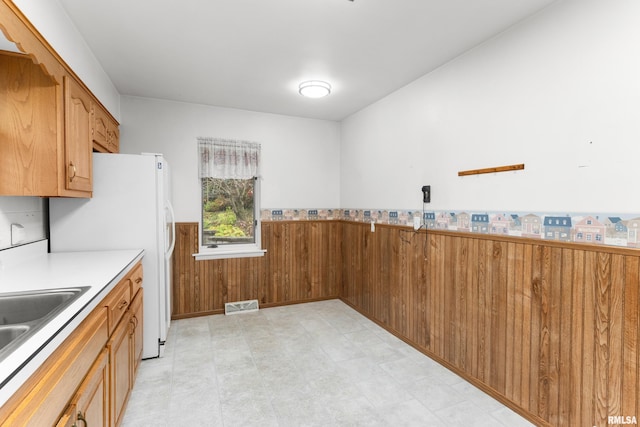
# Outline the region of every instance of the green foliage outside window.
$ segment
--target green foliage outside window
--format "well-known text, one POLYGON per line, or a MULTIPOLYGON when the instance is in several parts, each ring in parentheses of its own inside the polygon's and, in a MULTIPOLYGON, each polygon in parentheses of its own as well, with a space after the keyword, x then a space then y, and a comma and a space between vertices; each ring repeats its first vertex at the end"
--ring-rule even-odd
POLYGON ((234 179, 202 178, 203 222, 203 241, 205 245, 227 243, 245 243, 254 241, 254 179, 234 179))

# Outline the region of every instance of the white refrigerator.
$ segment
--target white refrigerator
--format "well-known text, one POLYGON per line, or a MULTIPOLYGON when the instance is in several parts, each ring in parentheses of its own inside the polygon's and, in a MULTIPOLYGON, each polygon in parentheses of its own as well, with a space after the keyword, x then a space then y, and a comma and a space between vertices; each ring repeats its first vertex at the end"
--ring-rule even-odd
POLYGON ((171 274, 170 263, 175 241, 175 225, 170 199, 169 166, 161 154, 109 154, 93 153, 93 197, 89 199, 51 198, 49 202, 50 240, 51 252, 94 250, 140 249, 145 251, 142 261, 144 278, 143 358, 162 357, 171 317, 171 274))

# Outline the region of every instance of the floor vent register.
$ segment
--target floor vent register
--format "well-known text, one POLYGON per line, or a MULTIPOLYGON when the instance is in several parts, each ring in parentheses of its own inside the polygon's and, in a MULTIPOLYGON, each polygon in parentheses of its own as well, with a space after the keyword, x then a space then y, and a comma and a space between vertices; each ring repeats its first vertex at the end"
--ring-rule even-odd
POLYGON ((225 303, 225 315, 251 312, 258 311, 259 307, 258 300, 248 300, 244 301, 225 303))

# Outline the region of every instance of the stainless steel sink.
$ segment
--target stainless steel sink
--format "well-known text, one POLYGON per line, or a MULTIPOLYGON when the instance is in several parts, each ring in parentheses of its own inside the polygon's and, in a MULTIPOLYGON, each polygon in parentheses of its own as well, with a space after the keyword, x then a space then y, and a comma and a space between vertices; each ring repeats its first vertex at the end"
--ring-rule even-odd
POLYGON ((0 362, 23 342, 40 329, 81 295, 90 287, 76 287, 74 288, 64 288, 48 290, 10 293, 0 293, 0 362))
POLYGON ((31 328, 26 325, 12 325, 10 326, 0 326, 0 350, 4 348, 12 342, 21 335, 26 332, 31 328))

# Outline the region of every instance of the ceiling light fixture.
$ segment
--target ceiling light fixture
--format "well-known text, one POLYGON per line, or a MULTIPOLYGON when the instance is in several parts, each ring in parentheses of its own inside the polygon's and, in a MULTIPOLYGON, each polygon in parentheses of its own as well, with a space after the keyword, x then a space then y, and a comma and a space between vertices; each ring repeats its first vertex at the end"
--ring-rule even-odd
POLYGON ((303 96, 311 98, 319 98, 324 97, 330 94, 331 90, 331 85, 327 82, 316 80, 311 80, 300 83, 299 88, 299 93, 303 96))

